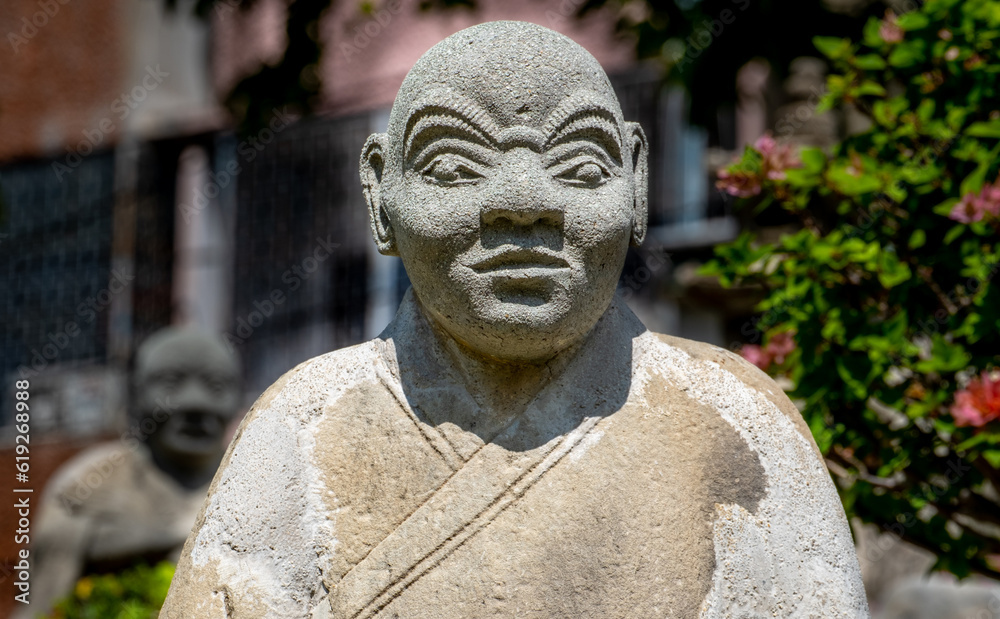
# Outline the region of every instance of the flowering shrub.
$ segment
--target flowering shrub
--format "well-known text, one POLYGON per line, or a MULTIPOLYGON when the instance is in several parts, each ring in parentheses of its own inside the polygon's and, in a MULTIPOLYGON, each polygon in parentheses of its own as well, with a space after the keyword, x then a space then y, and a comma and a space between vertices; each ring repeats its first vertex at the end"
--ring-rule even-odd
POLYGON ((123 570, 119 573, 84 577, 78 581, 72 594, 60 601, 50 615, 48 619, 156 619, 165 600, 175 569, 172 563, 165 561, 151 567, 143 564, 123 570))
POLYGON ((1000 226, 1000 2, 993 0, 929 0, 914 12, 869 20, 861 41, 816 37, 816 46, 835 66, 818 111, 851 105, 868 117, 871 126, 828 151, 807 147, 798 153, 766 136, 719 176, 718 187, 755 213, 780 210, 799 220, 802 229, 771 244, 758 243, 751 231, 719 249, 705 270, 726 284, 757 283, 766 293, 756 325, 768 344, 750 343, 742 351, 757 366, 785 374, 841 491, 847 511, 937 553, 938 567, 963 575, 976 571, 1000 577, 1000 362, 1000 226))
POLYGON ((789 145, 780 145, 767 133, 756 142, 753 149, 748 149, 741 161, 732 167, 718 172, 718 188, 733 196, 744 198, 760 195, 763 181, 785 180, 787 169, 800 167, 801 163, 794 148, 789 145))
POLYGON ((985 218, 994 219, 1000 216, 1000 179, 993 184, 985 184, 979 192, 968 191, 953 208, 949 214, 949 218, 962 223, 971 223, 980 221, 985 218))
POLYGON ((951 414, 955 418, 957 426, 970 426, 981 427, 1000 418, 1000 372, 984 372, 980 377, 972 379, 966 387, 955 394, 955 402, 951 408, 951 414))
POLYGON ((766 371, 775 366, 781 366, 785 360, 795 349, 794 333, 790 331, 783 331, 772 336, 764 347, 753 344, 743 345, 740 352, 746 359, 761 369, 766 371))

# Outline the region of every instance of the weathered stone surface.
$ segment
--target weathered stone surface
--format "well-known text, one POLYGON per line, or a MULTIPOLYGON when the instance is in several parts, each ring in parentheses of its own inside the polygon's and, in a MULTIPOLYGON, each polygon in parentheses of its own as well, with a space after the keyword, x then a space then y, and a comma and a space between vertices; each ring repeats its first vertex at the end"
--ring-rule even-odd
POLYGON ((165 329, 150 337, 137 352, 133 428, 122 440, 89 448, 62 467, 47 485, 32 538, 31 556, 34 567, 31 580, 30 605, 18 608, 16 619, 28 619, 48 611, 55 601, 71 592, 77 579, 88 573, 102 573, 129 567, 139 561, 176 560, 206 497, 207 486, 223 454, 225 428, 239 407, 238 365, 218 337, 188 329, 165 329))
POLYGON ((613 91, 596 61, 569 39, 533 24, 498 21, 459 32, 434 48, 410 71, 393 108, 388 133, 370 137, 362 155, 362 178, 380 251, 401 256, 413 283, 393 323, 376 340, 311 359, 285 375, 257 401, 226 454, 182 559, 161 617, 406 617, 677 617, 733 618, 794 617, 855 619, 868 613, 847 521, 821 458, 798 412, 769 377, 727 350, 648 332, 614 293, 628 243, 640 243, 645 232, 646 142, 639 126, 624 121, 613 91))

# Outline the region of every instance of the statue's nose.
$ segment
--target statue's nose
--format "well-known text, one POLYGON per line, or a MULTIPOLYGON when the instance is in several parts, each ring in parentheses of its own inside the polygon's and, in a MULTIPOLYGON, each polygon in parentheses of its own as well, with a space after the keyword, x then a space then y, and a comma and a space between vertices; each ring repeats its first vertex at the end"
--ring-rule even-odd
POLYGON ((481 213, 482 224, 487 227, 509 225, 521 227, 539 225, 561 228, 563 223, 563 209, 558 205, 552 184, 538 154, 527 148, 516 148, 506 153, 502 163, 502 173, 494 175, 493 181, 487 189, 481 213))

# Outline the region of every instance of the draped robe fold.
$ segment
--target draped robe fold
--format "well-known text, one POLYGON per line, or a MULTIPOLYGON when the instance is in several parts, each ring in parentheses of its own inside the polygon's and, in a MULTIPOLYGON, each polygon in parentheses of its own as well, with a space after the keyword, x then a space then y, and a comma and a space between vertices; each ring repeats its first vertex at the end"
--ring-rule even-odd
POLYGON ((508 426, 491 428, 462 384, 463 378, 409 293, 394 321, 378 339, 312 359, 286 374, 258 400, 232 443, 189 540, 161 616, 170 619, 291 617, 336 618, 622 617, 733 618, 793 617, 857 619, 868 615, 850 532, 833 486, 802 418, 777 386, 760 371, 723 349, 647 332, 621 301, 615 301, 574 356, 508 426))

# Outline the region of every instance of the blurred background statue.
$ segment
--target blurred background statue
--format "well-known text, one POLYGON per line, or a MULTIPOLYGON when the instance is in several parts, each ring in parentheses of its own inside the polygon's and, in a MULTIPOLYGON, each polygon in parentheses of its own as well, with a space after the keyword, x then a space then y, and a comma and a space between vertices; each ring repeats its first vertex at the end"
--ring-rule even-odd
POLYGON ((137 351, 132 382, 131 426, 120 441, 98 445, 83 452, 60 469, 46 490, 32 550, 37 563, 32 578, 32 605, 19 610, 18 618, 36 617, 72 591, 80 576, 118 571, 141 563, 152 564, 162 560, 176 561, 226 447, 226 429, 239 408, 239 364, 219 337, 191 329, 169 327, 150 336, 137 351))

